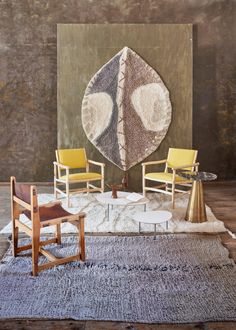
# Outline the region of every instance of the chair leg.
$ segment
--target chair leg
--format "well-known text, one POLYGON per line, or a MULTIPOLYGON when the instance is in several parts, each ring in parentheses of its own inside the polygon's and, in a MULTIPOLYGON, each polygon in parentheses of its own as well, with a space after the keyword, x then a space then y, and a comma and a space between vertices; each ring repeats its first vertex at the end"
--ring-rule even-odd
POLYGON ((89 194, 89 190, 88 192, 89 188, 89 182, 86 183, 87 192, 87 196, 89 194))
POLYGON ((40 228, 33 228, 32 245, 32 270, 33 276, 37 276, 38 274, 38 264, 39 254, 40 232, 40 228))
POLYGON ((54 198, 57 199, 57 195, 56 186, 56 181, 54 177, 54 198))
POLYGON ((142 167, 142 184, 143 192, 143 196, 146 197, 145 182, 146 168, 146 167, 144 164, 142 167))
POLYGON ((143 177, 143 185, 142 183, 143 187, 143 196, 146 197, 146 193, 145 184, 145 180, 143 177))
POLYGON ((67 180, 66 185, 66 189, 67 203, 67 207, 70 207, 69 192, 69 183, 67 180))
POLYGON ((13 256, 16 257, 17 255, 18 239, 18 234, 19 230, 15 223, 15 219, 11 221, 13 221, 12 239, 13 243, 13 256))
POLYGON ((175 184, 176 183, 172 182, 172 207, 174 210, 175 206, 175 184))
POLYGON ((101 182, 101 192, 104 193, 104 179, 102 179, 101 182))
POLYGON ((84 217, 80 217, 79 219, 78 226, 79 232, 78 234, 79 244, 81 259, 83 261, 85 261, 85 246, 84 229, 84 217))
POLYGON ((12 207, 12 232, 13 250, 13 256, 16 257, 17 255, 18 238, 18 234, 19 230, 17 226, 16 225, 16 221, 14 220, 19 219, 19 217, 20 213, 18 208, 15 202, 13 202, 12 207))
POLYGON ((61 243, 61 224, 57 224, 56 227, 56 234, 57 244, 60 245, 61 243))

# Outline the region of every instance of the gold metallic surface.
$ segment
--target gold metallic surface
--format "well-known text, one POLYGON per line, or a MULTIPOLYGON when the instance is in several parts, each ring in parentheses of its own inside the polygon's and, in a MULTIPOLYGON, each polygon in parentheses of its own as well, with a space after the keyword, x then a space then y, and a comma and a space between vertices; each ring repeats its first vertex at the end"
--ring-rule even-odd
POLYGON ((201 223, 207 221, 206 210, 205 206, 203 190, 203 186, 201 181, 194 181, 193 184, 190 196, 186 213, 185 220, 194 223, 201 223))

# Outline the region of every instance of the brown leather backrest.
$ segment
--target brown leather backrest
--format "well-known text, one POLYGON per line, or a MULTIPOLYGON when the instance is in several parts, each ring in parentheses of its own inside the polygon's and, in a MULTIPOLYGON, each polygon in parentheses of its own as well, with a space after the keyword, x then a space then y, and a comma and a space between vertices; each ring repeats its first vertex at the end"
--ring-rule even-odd
POLYGON ((13 181, 13 195, 17 197, 23 201, 29 204, 31 204, 31 185, 27 184, 25 184, 17 183, 13 181))

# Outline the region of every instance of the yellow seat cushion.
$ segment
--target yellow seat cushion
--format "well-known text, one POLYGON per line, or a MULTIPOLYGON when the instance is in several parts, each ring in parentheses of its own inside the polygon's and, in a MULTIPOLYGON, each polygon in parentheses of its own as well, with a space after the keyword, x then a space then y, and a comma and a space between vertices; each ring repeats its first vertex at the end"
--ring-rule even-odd
MULTIPOLYGON (((69 174, 69 181, 73 181, 88 180, 100 180, 102 178, 101 174, 97 173, 89 172, 85 172, 83 173, 79 173, 69 174)), ((59 178, 62 180, 66 180, 66 175, 64 175, 59 178)))
MULTIPOLYGON (((169 182, 171 183, 173 178, 173 174, 171 173, 159 172, 155 172, 153 173, 148 173, 145 175, 145 179, 149 179, 151 180, 163 182, 169 182)), ((175 182, 186 182, 186 179, 184 179, 176 175, 175 180, 175 182)))

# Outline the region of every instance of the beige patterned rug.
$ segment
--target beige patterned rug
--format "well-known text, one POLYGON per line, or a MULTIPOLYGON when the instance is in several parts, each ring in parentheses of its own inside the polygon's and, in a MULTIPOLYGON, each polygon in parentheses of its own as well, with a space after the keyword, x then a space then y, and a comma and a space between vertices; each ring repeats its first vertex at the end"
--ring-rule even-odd
MULTIPOLYGON (((68 209, 72 214, 81 211, 86 212, 85 231, 89 233, 105 233, 109 232, 114 233, 138 233, 138 223, 132 219, 134 212, 143 211, 143 206, 114 206, 110 213, 110 219, 108 222, 107 211, 107 206, 99 203, 96 198, 96 194, 81 194, 79 195, 74 195, 71 200, 72 207, 68 209)), ((207 211, 208 221, 204 223, 198 224, 189 223, 184 220, 186 210, 189 196, 181 194, 177 195, 176 202, 176 207, 173 211, 171 207, 170 196, 157 193, 150 193, 146 195, 150 201, 147 205, 147 210, 168 210, 174 214, 169 224, 168 232, 172 233, 189 232, 200 232, 215 233, 227 231, 223 222, 217 219, 216 218, 209 207, 207 207, 207 211)), ((54 200, 54 196, 51 194, 39 194, 39 201, 41 204, 49 202, 54 200)), ((74 233, 76 228, 68 223, 64 223, 62 226, 62 233, 74 233)), ((153 225, 142 224, 142 230, 145 232, 153 231, 153 225)), ((7 226, 2 229, 1 233, 10 234, 11 232, 11 222, 7 226)), ((41 230, 44 233, 54 232, 54 227, 47 227, 41 230)), ((31 222, 23 215, 21 220, 30 226, 31 222)), ((164 227, 160 226, 157 230, 161 232, 165 231, 164 227)), ((65 199, 62 199, 64 208, 67 209, 65 199)))

